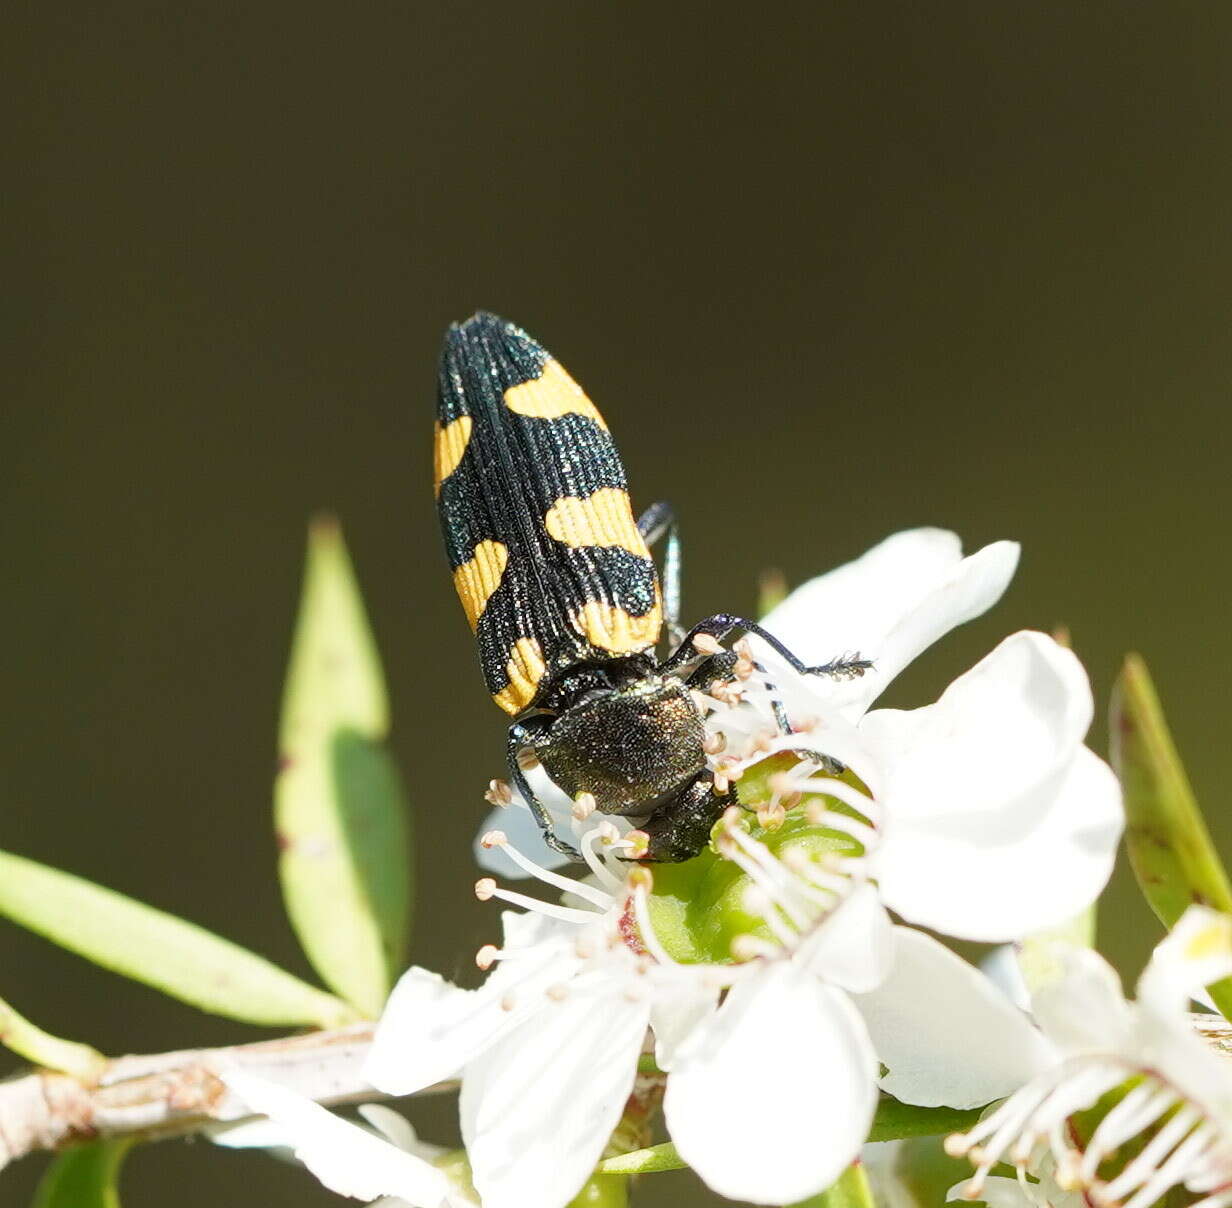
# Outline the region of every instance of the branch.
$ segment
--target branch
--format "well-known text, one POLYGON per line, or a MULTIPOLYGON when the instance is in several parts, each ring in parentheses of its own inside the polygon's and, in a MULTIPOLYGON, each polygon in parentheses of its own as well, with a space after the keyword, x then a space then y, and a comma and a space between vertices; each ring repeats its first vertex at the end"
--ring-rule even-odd
MULTIPOLYGON (((108 1062, 96 1082, 89 1085, 63 1074, 38 1071, 0 1083, 0 1167, 37 1151, 58 1149, 99 1138, 161 1139, 209 1129, 211 1125, 237 1121, 251 1114, 217 1077, 217 1071, 231 1066, 270 1079, 322 1104, 333 1105, 389 1098, 364 1081, 360 1072, 372 1041, 375 1024, 367 1023, 244 1045, 117 1058, 108 1062)), ((1190 1017, 1197 1034, 1222 1056, 1232 1060, 1232 1025, 1215 1014, 1195 1014, 1190 1017)), ((429 1090, 448 1090, 453 1084, 443 1083, 429 1090)))
POLYGON ((120 1137, 155 1139, 198 1131, 215 1123, 235 1121, 251 1114, 217 1077, 217 1070, 232 1066, 273 1080, 321 1103, 333 1104, 385 1098, 361 1078, 360 1070, 372 1040, 374 1024, 363 1024, 239 1046, 124 1057, 109 1061, 96 1081, 89 1085, 63 1074, 40 1070, 0 1084, 0 1167, 35 1151, 56 1149, 97 1138, 120 1137))

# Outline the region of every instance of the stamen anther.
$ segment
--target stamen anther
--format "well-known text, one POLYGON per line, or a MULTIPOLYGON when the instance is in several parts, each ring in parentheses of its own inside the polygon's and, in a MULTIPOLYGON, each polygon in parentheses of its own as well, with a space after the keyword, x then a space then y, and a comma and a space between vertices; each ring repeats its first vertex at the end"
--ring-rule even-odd
POLYGON ((511 786, 508 782, 500 779, 492 779, 483 798, 491 805, 503 808, 509 806, 513 799, 511 786))
POLYGON ((630 869, 627 879, 628 886, 632 892, 642 888, 648 892, 653 888, 653 874, 649 867, 639 866, 630 869))
POLYGON ((649 852, 650 836, 644 830, 636 829, 626 834, 626 841, 629 845, 628 849, 630 858, 634 860, 644 859, 649 852))
POLYGON ((494 878, 486 877, 476 881, 475 886, 475 894, 478 900, 483 901, 487 901, 491 899, 495 893, 496 887, 496 882, 494 878))

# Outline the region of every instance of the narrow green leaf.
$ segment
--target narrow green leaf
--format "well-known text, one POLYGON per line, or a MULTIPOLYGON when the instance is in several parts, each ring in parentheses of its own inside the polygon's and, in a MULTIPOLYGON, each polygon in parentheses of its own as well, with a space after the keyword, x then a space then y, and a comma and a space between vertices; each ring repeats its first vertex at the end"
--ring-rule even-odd
POLYGON ((687 1164, 680 1157, 673 1143, 668 1142, 618 1155, 602 1161, 597 1168, 597 1172, 603 1174, 621 1174, 625 1175, 654 1173, 687 1168, 687 1164))
POLYGON ((846 1169, 837 1182, 824 1192, 799 1203, 794 1208, 875 1208, 875 1203, 867 1175, 861 1163, 856 1161, 846 1169))
POLYGON ((332 1028, 355 1020, 355 1013, 346 1004, 298 979, 259 956, 196 925, 68 873, 7 852, 0 852, 0 914, 94 963, 148 985, 203 1010, 246 1022, 269 1026, 312 1025, 332 1028))
POLYGON ((61 1153, 48 1169, 37 1188, 32 1208, 121 1208, 117 1185, 121 1165, 132 1143, 128 1140, 96 1141, 61 1153))
MULTIPOLYGON (((1167 927, 1173 926, 1190 904, 1200 904, 1232 914, 1232 887, 1211 839, 1165 719, 1163 711, 1143 658, 1130 654, 1115 685, 1111 709, 1111 759, 1123 787, 1127 820, 1126 846, 1136 878, 1152 909, 1167 927)), ((1232 978, 1209 988, 1213 1000, 1225 1017, 1232 1020, 1232 978)))
POLYGON ((44 1031, 26 1019, 4 1000, 0 998, 0 1041, 12 1051, 36 1065, 67 1074, 87 1083, 94 1082, 106 1064, 106 1057, 88 1045, 62 1039, 44 1031))
POLYGON ((400 774, 382 742, 388 731, 388 710, 382 669, 340 528, 332 519, 316 520, 310 528, 304 585, 283 700, 280 733, 280 768, 275 787, 275 819, 281 854, 279 868, 286 909, 304 950, 325 982, 370 1018, 379 1014, 404 960, 411 897, 409 820, 400 774))

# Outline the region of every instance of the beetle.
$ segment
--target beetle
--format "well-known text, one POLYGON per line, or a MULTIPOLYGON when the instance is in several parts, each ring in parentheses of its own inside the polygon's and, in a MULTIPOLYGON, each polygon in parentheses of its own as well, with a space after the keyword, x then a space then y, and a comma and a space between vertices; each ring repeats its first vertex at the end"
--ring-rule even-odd
POLYGON ((861 674, 870 664, 856 656, 809 668, 755 622, 726 612, 708 616, 685 634, 680 625, 681 550, 677 523, 670 505, 656 502, 635 522, 621 459, 602 415, 560 363, 520 327, 491 313, 481 312, 447 330, 441 360, 434 440, 436 501, 454 584, 477 643, 485 683, 496 704, 512 717, 506 751, 511 779, 529 804, 551 848, 577 860, 580 853, 553 832, 549 815, 526 780, 520 759, 533 754, 554 782, 572 797, 590 793, 599 812, 645 819, 646 861, 681 861, 696 855, 707 842, 713 823, 735 799, 730 787, 716 786, 703 750, 703 718, 690 689, 728 674, 735 656, 716 644, 736 629, 757 634, 801 672, 839 676, 861 674), (661 581, 648 547, 665 538, 664 574, 661 581), (676 647, 661 662, 654 653, 664 628, 676 647))

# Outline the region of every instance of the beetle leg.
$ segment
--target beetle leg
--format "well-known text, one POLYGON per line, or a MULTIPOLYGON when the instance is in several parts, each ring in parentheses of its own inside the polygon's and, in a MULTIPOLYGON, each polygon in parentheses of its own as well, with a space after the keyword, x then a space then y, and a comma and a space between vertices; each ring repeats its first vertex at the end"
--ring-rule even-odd
POLYGON ((684 631, 680 624, 681 605, 682 552, 677 519, 670 503, 661 500, 648 507, 638 520, 638 530, 650 547, 666 534, 667 538, 662 576, 665 620, 669 640, 677 644, 683 639, 684 631))
POLYGON ((639 828, 649 839, 647 854, 640 858, 645 862, 679 862, 693 858, 703 850, 709 841, 712 828, 728 807, 737 801, 731 789, 721 794, 715 792, 710 772, 703 772, 681 790, 679 794, 652 814, 639 828))
POLYGON ((800 674, 824 675, 839 679, 859 677, 874 666, 871 660, 861 658, 858 653, 850 657, 844 656, 819 666, 807 666, 777 638, 755 622, 729 613, 719 613, 702 620, 691 629, 676 649, 662 664, 662 669, 668 673, 697 657, 697 652, 692 643, 694 636, 708 634, 721 640, 735 628, 757 635, 786 660, 800 674))
POLYGON ((526 801, 543 833, 544 841, 551 849, 576 861, 581 861, 582 857, 579 851, 555 834, 551 817, 532 789, 518 761, 518 756, 525 747, 533 745, 535 737, 550 726, 552 719, 533 717, 524 722, 515 722, 509 727, 507 745, 507 762, 512 782, 526 801))

